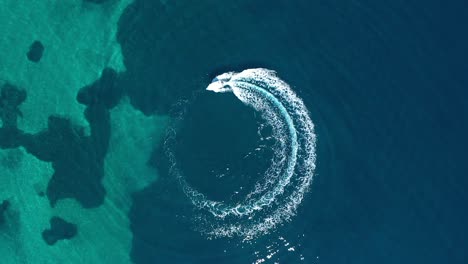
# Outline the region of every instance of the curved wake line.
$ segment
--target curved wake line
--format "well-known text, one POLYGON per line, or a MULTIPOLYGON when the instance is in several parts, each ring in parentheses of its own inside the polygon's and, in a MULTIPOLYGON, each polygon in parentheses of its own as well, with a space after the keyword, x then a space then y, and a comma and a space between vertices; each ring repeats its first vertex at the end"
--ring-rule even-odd
MULTIPOLYGON (((314 125, 303 102, 291 89, 288 84, 277 77, 274 71, 259 68, 246 70, 239 73, 231 72, 222 74, 213 79, 207 90, 220 93, 231 92, 241 101, 245 104, 252 107, 261 114, 264 121, 272 127, 272 135, 276 142, 273 148, 274 155, 271 166, 265 173, 263 185, 258 184, 253 192, 247 196, 243 202, 233 205, 207 199, 205 195, 188 185, 181 173, 175 168, 176 174, 179 178, 185 193, 190 199, 196 208, 211 213, 211 217, 204 219, 207 225, 204 232, 216 237, 227 236, 240 236, 248 240, 261 234, 265 234, 282 222, 290 220, 302 200, 312 181, 316 158, 315 154, 316 138, 314 131, 314 125)), ((175 157, 170 153, 170 158, 176 168, 175 157)))
MULTIPOLYGON (((288 156, 289 157, 287 166, 285 176, 280 178, 278 184, 270 191, 265 194, 258 199, 250 203, 245 204, 227 205, 220 202, 207 200, 205 197, 203 200, 195 200, 194 203, 201 208, 207 209, 214 215, 218 217, 224 217, 231 214, 241 216, 250 214, 253 212, 271 204, 277 196, 283 193, 284 189, 289 183, 294 172, 294 168, 296 164, 297 149, 298 149, 297 135, 293 121, 284 106, 271 94, 262 89, 243 81, 238 81, 232 82, 230 81, 225 84, 229 85, 231 90, 241 101, 257 110, 261 112, 267 111, 270 109, 264 109, 264 106, 259 104, 258 102, 252 102, 251 98, 253 93, 259 93, 263 100, 270 100, 272 104, 277 107, 280 115, 284 118, 288 132, 289 139, 291 142, 291 150, 288 156)), ((191 189, 189 192, 195 196, 202 197, 204 196, 195 190, 191 189)), ((274 128, 279 129, 278 125, 272 124, 274 128)))

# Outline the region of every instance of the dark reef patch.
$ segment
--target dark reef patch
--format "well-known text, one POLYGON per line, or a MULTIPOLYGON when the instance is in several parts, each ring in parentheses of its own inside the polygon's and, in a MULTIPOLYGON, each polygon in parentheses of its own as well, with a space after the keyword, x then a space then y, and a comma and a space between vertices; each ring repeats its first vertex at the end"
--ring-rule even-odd
POLYGON ((115 107, 118 103, 123 93, 122 85, 118 85, 118 75, 113 69, 107 68, 103 70, 103 71, 99 80, 92 84, 88 86, 82 88, 79 92, 77 96, 77 101, 82 104, 89 106, 101 105, 108 109, 115 107))
POLYGON ((17 129, 17 121, 18 117, 22 117, 22 113, 19 109, 19 105, 26 100, 26 93, 23 89, 19 89, 19 88, 8 83, 6 83, 1 87, 0 96, 0 118, 2 122, 2 126, 0 129, 0 148, 6 149, 7 148, 15 148, 20 146, 22 133, 21 131, 17 129))
POLYGON ((54 245, 57 241, 66 239, 70 239, 77 235, 77 227, 74 223, 70 223, 59 217, 57 217, 53 216, 50 220, 50 229, 47 229, 42 232, 42 237, 47 244, 50 245, 54 245))
POLYGON ((110 134, 110 120, 109 109, 116 105, 121 97, 120 93, 116 92, 115 83, 116 73, 111 70, 104 70, 100 79, 89 86, 82 88, 78 95, 77 100, 86 105, 85 116, 90 125, 91 131, 90 136, 85 136, 83 128, 74 126, 70 120, 60 117, 50 116, 48 123, 48 129, 37 134, 24 136, 24 145, 26 150, 42 160, 52 162, 55 173, 49 182, 46 193, 52 207, 59 199, 74 198, 86 208, 96 207, 102 204, 106 193, 101 181, 104 175, 103 165, 108 146, 110 134))
POLYGON ((78 101, 87 106, 84 114, 90 125, 90 136, 85 135, 84 128, 76 126, 66 117, 50 116, 48 120, 48 128, 36 134, 25 133, 17 128, 17 119, 21 114, 18 107, 26 98, 26 92, 8 84, 3 85, 0 94, 0 115, 3 125, 0 129, 0 148, 16 148, 23 145, 27 152, 44 161, 52 162, 54 173, 47 187, 46 194, 53 207, 59 199, 74 198, 85 208, 97 207, 102 204, 106 193, 101 181, 104 175, 103 165, 108 146, 110 134, 110 117, 109 110, 118 103, 122 95, 122 90, 116 84, 117 75, 115 71, 106 68, 102 73, 101 78, 91 85, 82 88, 77 97, 78 101))
POLYGON ((39 41, 34 41, 31 45, 28 52, 27 53, 27 58, 31 61, 36 63, 40 61, 42 57, 44 51, 44 47, 42 43, 39 41))
POLYGON ((27 96, 25 90, 16 87, 8 83, 7 83, 2 86, 0 93, 0 117, 3 123, 3 127, 16 127, 17 121, 18 116, 22 117, 22 114, 19 109, 19 105, 25 101, 27 96))
MULTIPOLYGON (((95 136, 105 140, 105 136, 93 134, 93 130, 90 136, 85 136, 83 128, 77 127, 72 124, 70 120, 60 117, 50 116, 48 122, 48 129, 35 135, 25 135, 24 144, 26 150, 41 160, 52 162, 54 173, 48 184, 46 193, 52 206, 60 199, 69 198, 74 198, 86 208, 99 206, 103 202, 105 194, 105 190, 101 183, 104 172, 103 165, 103 161, 105 150, 100 149, 101 145, 93 145, 95 136)), ((103 127, 108 126, 108 118, 104 113, 104 120, 100 120, 103 127)), ((101 130, 108 135, 109 131, 105 128, 101 130)))
POLYGON ((10 204, 11 203, 7 200, 4 200, 4 202, 3 200, 1 204, 0 202, 0 226, 5 223, 5 215, 4 215, 8 208, 9 208, 10 204))

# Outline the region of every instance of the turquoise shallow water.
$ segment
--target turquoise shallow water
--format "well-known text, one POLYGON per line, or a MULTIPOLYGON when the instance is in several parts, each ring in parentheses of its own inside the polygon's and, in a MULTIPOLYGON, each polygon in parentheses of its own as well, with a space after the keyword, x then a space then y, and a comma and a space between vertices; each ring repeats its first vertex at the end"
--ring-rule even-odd
MULTIPOLYGON (((204 0, 198 2, 138 0, 132 2, 108 0, 97 3, 76 0, 53 4, 37 1, 36 6, 21 5, 14 1, 0 0, 6 8, 0 11, 0 30, 4 37, 0 44, 0 117, 0 251, 7 263, 464 263, 467 258, 466 193, 468 165, 465 160, 468 145, 466 116, 468 38, 464 35, 468 6, 462 1, 350 1, 226 1, 204 0), (273 69, 303 101, 315 126, 316 144, 316 167, 312 184, 293 216, 262 235, 247 239, 243 236, 219 237, 208 232, 221 223, 247 226, 254 220, 264 217, 286 202, 282 195, 264 210, 252 214, 252 219, 230 217, 217 221, 207 211, 194 208, 173 168, 182 172, 184 181, 209 199, 234 204, 243 200, 272 164, 274 141, 260 140, 273 132, 258 112, 244 104, 231 93, 214 93, 205 90, 215 76, 230 71, 240 71, 250 68, 273 69), (35 41, 41 41, 44 50, 32 51, 35 41)), ((285 195, 294 190, 294 182, 285 195)))

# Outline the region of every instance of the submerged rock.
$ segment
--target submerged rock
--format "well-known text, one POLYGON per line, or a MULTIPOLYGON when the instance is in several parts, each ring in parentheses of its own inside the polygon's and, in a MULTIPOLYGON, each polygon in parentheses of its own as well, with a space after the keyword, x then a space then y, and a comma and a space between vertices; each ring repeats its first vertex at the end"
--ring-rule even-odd
POLYGON ((50 220, 50 229, 47 229, 42 232, 42 236, 45 242, 49 245, 54 245, 58 240, 69 239, 73 238, 77 233, 77 227, 75 224, 71 223, 68 222, 59 217, 52 217, 50 220))
POLYGON ((5 219, 4 214, 10 205, 10 202, 8 200, 4 200, 1 204, 0 202, 0 225, 2 225, 5 221, 5 219))
POLYGON ((18 117, 22 117, 22 114, 19 109, 19 105, 26 100, 26 94, 25 90, 16 87, 8 83, 6 83, 1 87, 0 92, 0 118, 2 121, 4 127, 11 127, 16 128, 17 120, 18 117))
POLYGON ((118 75, 116 71, 109 68, 105 68, 102 72, 101 77, 96 81, 90 85, 83 87, 79 92, 77 96, 77 101, 82 104, 89 106, 101 105, 108 109, 115 107, 119 102, 122 96, 124 91, 122 86, 118 84, 118 75))
POLYGON ((28 59, 33 62, 39 62, 42 57, 44 49, 44 48, 43 44, 39 41, 34 41, 31 45, 29 50, 27 54, 28 59))

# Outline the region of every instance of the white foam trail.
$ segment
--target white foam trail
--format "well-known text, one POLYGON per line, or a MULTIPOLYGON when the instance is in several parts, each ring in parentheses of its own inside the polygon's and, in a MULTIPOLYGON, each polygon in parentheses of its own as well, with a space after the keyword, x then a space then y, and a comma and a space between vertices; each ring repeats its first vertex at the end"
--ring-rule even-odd
MULTIPOLYGON (((259 68, 246 70, 239 73, 229 72, 217 76, 207 88, 207 90, 220 93, 231 92, 240 100, 262 114, 263 119, 271 126, 276 143, 273 147, 274 155, 270 168, 265 172, 264 183, 256 185, 256 189, 241 203, 233 205, 207 199, 204 195, 187 184, 181 173, 177 172, 184 190, 187 195, 196 207, 211 213, 213 219, 205 219, 209 228, 205 228, 205 232, 216 237, 225 236, 239 236, 248 239, 267 233, 277 225, 290 219, 295 213, 311 183, 315 167, 315 151, 316 139, 313 123, 303 102, 291 89, 288 84, 278 78, 274 71, 259 68)), ((170 157, 175 167, 176 162, 174 156, 170 153, 170 157)))

